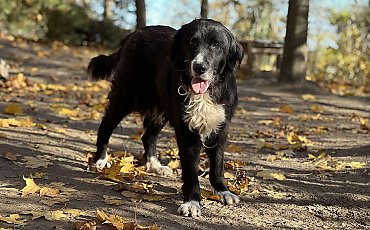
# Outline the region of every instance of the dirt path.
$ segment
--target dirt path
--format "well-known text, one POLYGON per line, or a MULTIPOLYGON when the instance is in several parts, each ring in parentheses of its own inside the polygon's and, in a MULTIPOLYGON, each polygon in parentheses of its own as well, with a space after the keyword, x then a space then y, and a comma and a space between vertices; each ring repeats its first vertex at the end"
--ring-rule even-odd
MULTIPOLYGON (((365 119, 370 117, 370 98, 345 98, 327 94, 303 95, 296 90, 278 87, 270 80, 256 79, 239 82, 239 94, 240 102, 230 131, 230 144, 225 158, 236 166, 228 170, 227 180, 238 189, 243 188, 240 205, 226 207, 210 200, 204 201, 203 217, 196 220, 176 215, 177 206, 182 202, 180 177, 164 178, 152 175, 134 177, 134 181, 148 184, 155 183, 157 189, 162 195, 159 202, 141 195, 129 198, 137 193, 122 193, 122 184, 105 179, 100 174, 86 172, 86 154, 93 149, 104 101, 108 88, 105 84, 87 82, 84 69, 93 53, 86 50, 59 46, 50 47, 2 38, 0 42, 0 56, 11 64, 12 76, 19 76, 0 88, 0 135, 0 224, 0 229, 72 229, 75 221, 96 221, 98 229, 111 229, 107 224, 102 224, 96 217, 97 208, 109 214, 118 214, 129 222, 136 222, 145 226, 156 224, 163 229, 370 229, 370 174, 369 170, 370 154, 369 124, 365 124, 365 119), (37 185, 57 188, 61 194, 54 199, 34 194, 21 196, 21 190, 25 185, 22 175, 29 178, 32 173, 37 185), (26 220, 26 225, 9 224, 1 220, 11 214, 20 214, 20 218, 26 220), (48 217, 32 218, 31 212, 46 215, 59 210, 65 218, 48 217), (6 114, 2 113, 12 103, 20 106, 24 115, 17 115, 17 108, 6 114), (119 205, 107 204, 103 196, 115 196, 119 205), (5 127, 5 119, 16 117, 18 123, 5 127), (29 125, 22 119, 26 116, 31 117, 33 124, 29 125), (82 215, 72 214, 71 209, 84 211, 82 215)), ((139 140, 141 121, 137 115, 131 115, 124 120, 113 136, 110 146, 112 151, 124 150, 133 154, 139 154, 143 151, 139 140)), ((166 163, 176 159, 174 135, 170 127, 166 127, 160 136, 159 145, 162 161, 166 163)), ((202 174, 200 180, 205 189, 209 189, 205 159, 201 158, 202 174)))

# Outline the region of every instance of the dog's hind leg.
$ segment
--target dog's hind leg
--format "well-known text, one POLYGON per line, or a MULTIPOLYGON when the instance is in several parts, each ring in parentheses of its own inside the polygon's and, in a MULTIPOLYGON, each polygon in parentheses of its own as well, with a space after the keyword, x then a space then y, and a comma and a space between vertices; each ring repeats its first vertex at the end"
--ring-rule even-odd
POLYGON ((94 162, 96 167, 99 168, 110 167, 108 160, 107 150, 107 146, 110 138, 114 130, 124 117, 131 112, 128 108, 130 108, 124 102, 114 99, 118 97, 115 97, 110 100, 104 116, 101 123, 99 128, 96 146, 97 146, 97 150, 94 157, 94 162))
POLYGON ((143 161, 142 163, 146 165, 148 172, 153 172, 162 176, 170 176, 173 174, 172 169, 166 166, 162 166, 157 157, 156 148, 157 143, 158 135, 164 126, 167 122, 167 121, 162 114, 158 115, 159 114, 146 114, 143 124, 144 126, 144 133, 142 137, 142 140, 145 152, 144 151, 143 161))

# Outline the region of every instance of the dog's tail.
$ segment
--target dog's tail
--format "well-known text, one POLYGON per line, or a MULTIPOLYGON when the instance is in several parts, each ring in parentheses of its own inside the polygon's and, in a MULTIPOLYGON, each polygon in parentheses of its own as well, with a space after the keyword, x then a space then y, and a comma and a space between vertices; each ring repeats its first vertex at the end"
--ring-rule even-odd
POLYGON ((110 78, 120 58, 121 54, 122 47, 115 52, 107 56, 108 55, 100 55, 95 57, 90 60, 87 70, 87 72, 91 79, 96 80, 110 80, 110 78))
POLYGON ((90 60, 87 70, 88 75, 89 75, 92 80, 112 80, 111 76, 115 69, 121 57, 122 50, 124 45, 129 38, 131 36, 129 35, 120 41, 120 48, 115 52, 107 56, 108 55, 100 55, 95 57, 90 60))

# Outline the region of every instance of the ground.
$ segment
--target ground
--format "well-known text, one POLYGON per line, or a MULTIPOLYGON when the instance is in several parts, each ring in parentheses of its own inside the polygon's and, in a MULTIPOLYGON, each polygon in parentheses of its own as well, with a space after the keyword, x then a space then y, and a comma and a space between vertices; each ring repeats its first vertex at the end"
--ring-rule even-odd
MULTIPOLYGON (((370 117, 370 98, 341 97, 308 88, 296 88, 277 84, 272 78, 260 77, 238 81, 239 103, 230 131, 228 148, 225 154, 228 164, 226 177, 230 187, 241 196, 241 204, 224 207, 206 194, 201 218, 195 219, 179 216, 176 211, 182 201, 180 171, 173 165, 175 176, 169 178, 151 174, 146 175, 141 169, 117 170, 121 172, 108 179, 109 172, 95 173, 87 171, 87 154, 93 151, 97 132, 109 86, 105 83, 92 83, 88 81, 85 71, 89 59, 97 53, 85 48, 71 48, 56 43, 52 46, 17 40, 3 36, 0 40, 0 57, 8 61, 11 66, 11 80, 0 84, 0 229, 72 229, 75 222, 95 221, 98 229, 111 229, 110 225, 97 220, 97 210, 121 216, 125 221, 147 226, 157 225, 162 229, 370 229, 370 223, 370 151, 369 124, 366 119, 370 117), (40 194, 40 188, 33 191, 21 190, 26 186, 24 178, 32 178, 39 187, 55 188, 58 194, 40 194), (10 214, 20 214, 21 223, 7 219, 10 214)), ((113 135, 110 144, 110 152, 127 151, 120 162, 130 159, 129 154, 138 155, 143 152, 140 140, 141 118, 135 113, 124 119, 113 135)), ((162 163, 177 162, 174 132, 166 126, 160 136, 158 146, 162 163)), ((206 158, 202 157, 200 171, 200 180, 205 192, 210 189, 207 177, 206 158)))

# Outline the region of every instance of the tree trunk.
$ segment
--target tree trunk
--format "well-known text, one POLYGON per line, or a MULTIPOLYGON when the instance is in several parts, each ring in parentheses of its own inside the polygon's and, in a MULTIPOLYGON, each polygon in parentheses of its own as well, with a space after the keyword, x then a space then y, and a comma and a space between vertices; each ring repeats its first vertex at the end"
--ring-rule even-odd
POLYGON ((104 6, 103 19, 104 21, 108 20, 112 20, 113 14, 113 0, 104 0, 104 6))
POLYGON ((287 28, 286 32, 284 50, 282 62, 281 69, 278 79, 281 82, 299 83, 303 83, 306 76, 307 66, 307 40, 308 22, 309 0, 289 0, 288 16, 287 23, 287 28))
POLYGON ((201 3, 201 18, 207 18, 208 16, 208 0, 202 0, 201 3))
POLYGON ((135 0, 136 8, 136 20, 137 24, 136 25, 136 29, 138 29, 146 26, 146 11, 145 0, 135 0))

